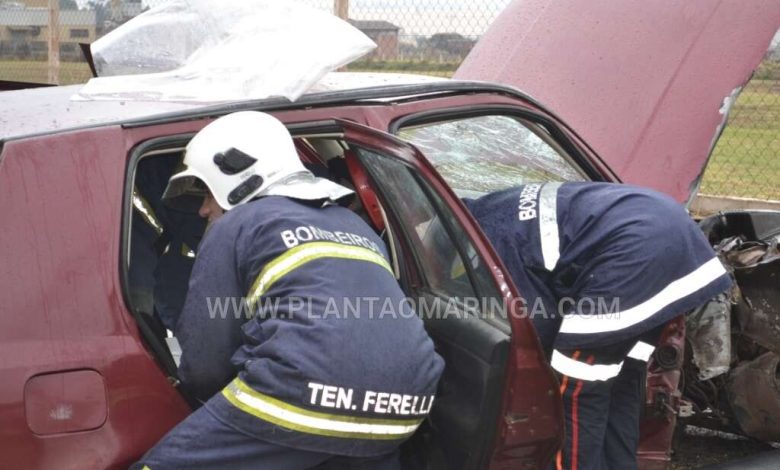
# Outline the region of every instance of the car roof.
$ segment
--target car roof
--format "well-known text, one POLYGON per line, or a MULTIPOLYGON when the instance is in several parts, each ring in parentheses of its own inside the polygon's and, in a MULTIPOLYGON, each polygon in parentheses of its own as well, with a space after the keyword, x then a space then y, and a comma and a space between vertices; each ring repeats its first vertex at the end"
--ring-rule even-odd
POLYGON ((397 88, 399 93, 420 94, 427 84, 450 82, 445 78, 405 74, 333 72, 327 75, 294 104, 282 98, 225 103, 189 103, 154 101, 76 101, 71 99, 83 85, 44 87, 0 92, 0 141, 36 135, 48 134, 83 128, 119 124, 158 117, 177 116, 183 117, 189 113, 200 111, 204 113, 243 107, 294 106, 307 101, 339 96, 340 92, 373 89, 397 88), (423 87, 417 91, 410 88, 423 87))

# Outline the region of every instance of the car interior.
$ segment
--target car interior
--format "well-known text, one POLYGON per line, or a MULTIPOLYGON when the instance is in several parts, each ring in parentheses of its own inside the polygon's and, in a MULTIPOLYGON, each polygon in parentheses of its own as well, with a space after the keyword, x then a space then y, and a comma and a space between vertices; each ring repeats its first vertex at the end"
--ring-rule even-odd
MULTIPOLYGON (((303 163, 316 175, 353 188, 357 196, 347 206, 360 215, 386 243, 396 277, 407 295, 418 303, 418 312, 446 365, 430 417, 402 448, 403 468, 450 469, 482 468, 488 460, 498 421, 511 335, 509 322, 487 304, 468 304, 467 299, 502 299, 488 269, 456 216, 432 187, 413 166, 388 154, 350 143, 337 133, 299 126, 292 129, 296 147, 303 163)), ((185 146, 191 135, 157 139, 138 146, 129 159, 126 182, 126 198, 123 237, 123 280, 127 302, 145 341, 166 374, 176 383, 176 365, 181 351, 171 333, 170 320, 162 317, 157 307, 167 291, 161 291, 154 278, 154 267, 159 260, 173 249, 194 261, 197 250, 196 243, 172 247, 165 235, 171 221, 161 200, 167 179, 180 164, 185 146)), ((191 213, 186 226, 196 232, 199 226, 191 213)), ((199 239, 203 233, 190 233, 191 238, 199 239)), ((180 289, 171 296, 183 296, 180 289)))

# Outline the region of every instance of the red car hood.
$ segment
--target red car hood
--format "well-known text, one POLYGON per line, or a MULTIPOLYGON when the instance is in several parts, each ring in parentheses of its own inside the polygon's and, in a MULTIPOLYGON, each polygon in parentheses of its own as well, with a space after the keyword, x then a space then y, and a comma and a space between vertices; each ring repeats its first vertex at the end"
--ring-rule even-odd
POLYGON ((501 14, 458 69, 454 78, 499 82, 519 88, 545 103, 580 134, 625 182, 653 187, 685 202, 695 189, 735 94, 759 64, 780 24, 780 2, 764 0, 728 0, 663 2, 640 0, 590 2, 571 0, 515 0, 501 14))

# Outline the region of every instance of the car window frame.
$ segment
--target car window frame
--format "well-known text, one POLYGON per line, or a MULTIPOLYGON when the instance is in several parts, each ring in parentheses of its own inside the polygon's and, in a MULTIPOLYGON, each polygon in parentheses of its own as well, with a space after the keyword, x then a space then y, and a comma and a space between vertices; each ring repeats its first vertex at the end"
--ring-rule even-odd
MULTIPOLYGON (((139 161, 151 153, 160 151, 171 152, 183 149, 196 133, 184 133, 146 140, 139 143, 131 150, 125 166, 122 210, 120 230, 120 257, 119 264, 121 288, 125 303, 134 319, 143 339, 149 346, 166 375, 178 382, 178 369, 168 345, 158 339, 132 301, 130 295, 130 272, 131 240, 133 207, 133 190, 139 161)), ((176 389, 191 403, 190 397, 183 394, 181 389, 176 389)))
MULTIPOLYGON (((379 155, 400 161, 408 168, 412 170, 411 175, 430 199, 429 192, 434 191, 444 204, 448 204, 444 193, 450 193, 462 211, 467 211, 458 197, 453 193, 452 189, 435 169, 422 152, 411 144, 403 141, 397 137, 377 129, 352 122, 336 119, 336 123, 344 128, 345 140, 349 145, 352 135, 361 133, 368 134, 374 138, 389 139, 385 146, 368 145, 360 139, 355 139, 358 145, 379 155), (421 180, 427 184, 420 184, 421 180)), ((450 206, 453 210, 453 217, 463 224, 466 233, 481 259, 489 266, 493 260, 489 256, 489 252, 482 250, 478 240, 470 234, 468 229, 469 224, 481 234, 481 231, 475 223, 457 212, 458 208, 450 206)), ((464 260, 470 279, 475 275, 470 267, 462 247, 458 246, 459 254, 464 260)), ((501 293, 501 281, 494 274, 493 279, 497 290, 501 293)), ((441 213, 438 205, 431 200, 431 205, 436 214, 441 213)), ((448 237, 452 238, 452 229, 445 224, 448 237)), ((373 173, 369 170, 370 178, 374 179, 373 173)), ((415 258, 415 263, 419 265, 419 260, 415 258)))
MULTIPOLYGON (((453 233, 454 229, 449 219, 458 217, 452 212, 451 217, 442 217, 441 203, 436 201, 442 199, 433 190, 419 171, 407 162, 401 161, 395 161, 409 171, 409 178, 419 187, 436 218, 438 218, 449 240, 463 263, 471 290, 468 294, 480 297, 487 296, 477 278, 478 274, 474 270, 470 263, 466 247, 459 243, 453 233)), ((425 281, 421 285, 412 287, 411 291, 425 291, 440 298, 455 299, 460 307, 470 314, 466 305, 459 301, 459 297, 454 296, 429 280, 428 270, 421 264, 426 257, 411 239, 407 227, 400 227, 394 231, 401 236, 414 263, 418 272, 418 277, 425 281)), ((366 163, 361 156, 361 161, 384 202, 388 211, 392 213, 396 221, 404 219, 404 215, 393 201, 393 198, 387 195, 383 185, 377 182, 377 177, 371 165, 366 163)), ((497 322, 489 316, 482 318, 508 334, 510 330, 508 322, 497 322)), ((383 158, 393 159, 392 157, 369 149, 364 149, 383 158)))

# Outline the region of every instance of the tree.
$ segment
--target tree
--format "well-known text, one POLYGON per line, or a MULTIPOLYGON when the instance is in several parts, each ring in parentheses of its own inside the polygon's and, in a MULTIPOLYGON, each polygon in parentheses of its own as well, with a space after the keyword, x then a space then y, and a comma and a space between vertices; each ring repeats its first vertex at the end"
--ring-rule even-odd
POLYGON ((59 4, 60 10, 77 10, 79 9, 77 4, 75 0, 59 0, 59 4))
POLYGON ((442 52, 452 56, 465 57, 474 45, 475 41, 464 36, 458 33, 450 32, 445 33, 438 33, 434 34, 427 39, 426 45, 430 50, 442 52))
POLYGON ((104 32, 106 22, 110 17, 110 12, 105 0, 90 0, 87 4, 87 9, 95 11, 97 28, 99 34, 104 32))

